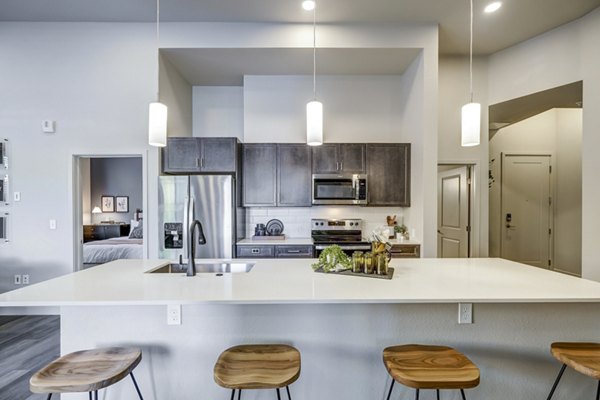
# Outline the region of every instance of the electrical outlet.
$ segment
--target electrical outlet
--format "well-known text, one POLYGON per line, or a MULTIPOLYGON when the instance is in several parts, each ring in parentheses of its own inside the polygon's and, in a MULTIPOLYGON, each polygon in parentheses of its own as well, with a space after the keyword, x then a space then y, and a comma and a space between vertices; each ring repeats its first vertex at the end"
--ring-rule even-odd
POLYGON ((458 312, 458 323, 461 324, 472 324, 473 322, 473 304, 471 303, 459 303, 458 312))
POLYGON ((170 304, 168 305, 167 306, 167 324, 170 325, 181 325, 181 305, 179 304, 170 304))
POLYGON ((28 274, 24 274, 23 276, 22 274, 22 284, 24 285, 28 285, 30 282, 30 278, 28 274))
POLYGON ((14 284, 17 285, 21 285, 22 281, 22 279, 21 275, 14 275, 14 284))

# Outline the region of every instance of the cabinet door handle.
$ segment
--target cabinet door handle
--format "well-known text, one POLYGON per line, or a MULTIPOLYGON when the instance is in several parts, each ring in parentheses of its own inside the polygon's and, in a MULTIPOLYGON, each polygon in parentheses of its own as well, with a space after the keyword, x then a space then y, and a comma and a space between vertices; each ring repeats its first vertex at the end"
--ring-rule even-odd
POLYGON ((287 253, 299 253, 302 251, 298 250, 287 250, 287 253))
POLYGON ((196 158, 196 168, 200 167, 200 159, 198 158, 196 158))
POLYGON ((336 162, 336 171, 339 171, 340 170, 339 166, 339 162, 336 162))
POLYGON ((201 158, 201 167, 204 168, 204 158, 201 158))
POLYGON ((343 162, 340 162, 340 166, 339 169, 340 171, 343 170, 343 162))

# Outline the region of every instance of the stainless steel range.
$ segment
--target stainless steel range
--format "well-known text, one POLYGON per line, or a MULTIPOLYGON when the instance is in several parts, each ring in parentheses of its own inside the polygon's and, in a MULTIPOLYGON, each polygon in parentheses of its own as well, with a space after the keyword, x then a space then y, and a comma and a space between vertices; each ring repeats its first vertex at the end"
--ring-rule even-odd
POLYGON ((372 248, 370 242, 364 241, 362 237, 362 220, 358 219, 311 219, 311 234, 315 247, 315 256, 318 257, 323 249, 334 244, 338 245, 343 249, 346 254, 350 255, 355 251, 368 251, 372 248))

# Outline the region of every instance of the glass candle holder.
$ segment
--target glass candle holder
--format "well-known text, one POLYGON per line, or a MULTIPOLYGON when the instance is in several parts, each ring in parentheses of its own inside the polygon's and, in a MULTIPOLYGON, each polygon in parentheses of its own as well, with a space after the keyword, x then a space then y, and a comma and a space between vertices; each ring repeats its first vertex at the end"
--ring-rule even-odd
POLYGON ((364 254, 364 268, 363 272, 366 274, 373 274, 374 270, 374 261, 373 254, 369 252, 364 254))
POLYGON ((364 268, 364 253, 360 251, 355 251, 352 255, 352 272, 357 273, 362 273, 364 268))

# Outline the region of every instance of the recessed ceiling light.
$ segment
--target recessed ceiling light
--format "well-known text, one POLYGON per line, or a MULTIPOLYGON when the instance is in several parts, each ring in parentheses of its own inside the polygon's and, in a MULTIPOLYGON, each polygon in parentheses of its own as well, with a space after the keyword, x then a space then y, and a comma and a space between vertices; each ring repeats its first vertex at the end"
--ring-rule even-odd
POLYGON ((313 0, 304 0, 302 4, 303 9, 307 11, 312 11, 315 7, 315 1, 313 0))
POLYGON ((488 4, 484 9, 484 11, 487 13, 492 13, 498 10, 502 6, 502 2, 498 1, 488 4))

